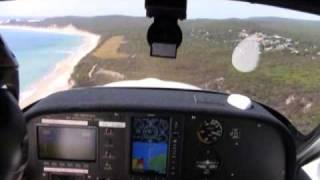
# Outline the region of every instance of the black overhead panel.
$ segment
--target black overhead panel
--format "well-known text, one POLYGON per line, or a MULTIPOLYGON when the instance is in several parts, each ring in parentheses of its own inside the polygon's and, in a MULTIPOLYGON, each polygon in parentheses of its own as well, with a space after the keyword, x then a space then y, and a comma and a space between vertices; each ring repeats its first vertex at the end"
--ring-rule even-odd
POLYGON ((306 12, 320 15, 320 1, 318 0, 233 0, 236 1, 241 1, 253 3, 269 5, 295 10, 302 11, 306 12))

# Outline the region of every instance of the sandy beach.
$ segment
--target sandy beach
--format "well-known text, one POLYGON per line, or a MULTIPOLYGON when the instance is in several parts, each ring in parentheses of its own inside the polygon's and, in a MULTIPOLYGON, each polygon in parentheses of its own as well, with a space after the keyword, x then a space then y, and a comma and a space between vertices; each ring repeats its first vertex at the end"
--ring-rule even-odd
POLYGON ((73 72, 75 66, 88 54, 96 48, 100 40, 100 36, 95 34, 84 31, 77 29, 71 25, 63 28, 51 27, 46 28, 42 28, 23 26, 8 26, 0 25, 0 28, 26 30, 43 32, 58 33, 73 35, 79 35, 83 37, 83 44, 79 47, 67 57, 58 62, 53 70, 48 74, 40 80, 31 85, 31 88, 24 92, 20 93, 20 106, 25 107, 30 104, 41 98, 45 97, 53 93, 60 91, 67 90, 72 88, 72 83, 70 80, 71 75, 73 72))

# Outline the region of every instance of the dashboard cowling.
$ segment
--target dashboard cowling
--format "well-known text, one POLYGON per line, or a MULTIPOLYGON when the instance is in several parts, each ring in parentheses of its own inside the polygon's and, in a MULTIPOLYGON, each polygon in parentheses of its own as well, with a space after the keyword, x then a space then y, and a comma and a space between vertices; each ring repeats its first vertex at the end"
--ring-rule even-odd
POLYGON ((121 81, 110 83, 103 86, 106 87, 111 87, 130 88, 156 88, 171 89, 175 89, 194 90, 200 90, 200 88, 189 84, 179 82, 171 81, 165 81, 155 78, 148 78, 140 80, 135 80, 121 81))
MULTIPOLYGON (((247 110, 240 110, 230 106, 227 102, 228 95, 219 93, 194 90, 157 89, 137 88, 92 88, 73 90, 55 94, 40 101, 28 109, 25 114, 28 121, 28 128, 31 146, 30 153, 31 161, 29 167, 29 172, 35 172, 40 175, 36 179, 45 179, 56 173, 48 172, 44 174, 44 168, 68 168, 59 166, 60 163, 72 162, 76 165, 77 161, 52 160, 39 158, 38 151, 39 144, 38 130, 39 126, 57 126, 57 124, 46 124, 43 119, 81 122, 86 120, 91 128, 96 128, 98 133, 98 141, 96 145, 97 154, 95 162, 77 162, 86 165, 77 168, 89 170, 80 178, 115 179, 210 179, 293 179, 295 172, 295 149, 294 142, 287 127, 261 106, 254 102, 252 108, 247 110), (168 135, 165 174, 155 174, 142 172, 138 173, 132 170, 133 159, 132 154, 134 150, 132 132, 138 128, 133 125, 136 117, 149 118, 167 119, 170 125, 168 135), (105 162, 101 162, 102 157, 105 152, 102 148, 108 140, 101 133, 106 131, 113 128, 116 135, 114 141, 122 143, 111 152, 118 152, 115 168, 110 175, 103 169, 105 162), (99 126, 111 123, 122 123, 126 125, 122 128, 108 127, 99 126), (217 137, 216 141, 205 143, 199 138, 200 130, 204 138, 217 137)), ((65 125, 57 123, 59 127, 70 128, 70 124, 65 125)))

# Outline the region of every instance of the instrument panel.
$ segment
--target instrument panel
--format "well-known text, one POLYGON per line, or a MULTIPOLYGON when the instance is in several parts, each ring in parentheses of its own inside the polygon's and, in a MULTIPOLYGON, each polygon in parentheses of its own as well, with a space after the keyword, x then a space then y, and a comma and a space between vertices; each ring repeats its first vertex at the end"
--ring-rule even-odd
POLYGON ((93 90, 78 90, 71 93, 69 91, 49 97, 28 110, 26 116, 28 123, 29 147, 29 163, 26 171, 29 178, 33 180, 180 180, 217 180, 221 179, 240 180, 244 179, 251 180, 283 180, 292 178, 294 170, 295 154, 294 144, 286 127, 258 104, 254 104, 252 109, 245 111, 240 111, 227 106, 222 103, 228 97, 211 93, 161 90, 105 89, 94 89, 95 93, 87 93, 93 90), (98 96, 100 92, 105 96, 98 96), (198 104, 193 103, 194 98, 198 104), (102 98, 96 100, 97 96, 102 98), (128 95, 123 98, 123 94, 128 95))
POLYGON ((35 119, 30 123, 28 128, 31 139, 30 155, 35 174, 40 175, 35 179, 50 180, 70 179, 66 177, 71 175, 71 179, 88 180, 127 179, 140 180, 191 179, 199 178, 206 179, 219 179, 225 177, 240 179, 251 177, 256 177, 262 173, 264 168, 274 168, 274 174, 265 174, 266 179, 284 179, 284 172, 286 168, 285 149, 280 135, 271 127, 265 124, 254 121, 237 119, 233 120, 209 115, 195 115, 187 116, 180 114, 169 114, 112 112, 114 113, 77 113, 50 115, 42 116, 35 119), (257 162, 262 165, 256 166, 257 162), (264 159, 267 155, 268 159, 264 159))

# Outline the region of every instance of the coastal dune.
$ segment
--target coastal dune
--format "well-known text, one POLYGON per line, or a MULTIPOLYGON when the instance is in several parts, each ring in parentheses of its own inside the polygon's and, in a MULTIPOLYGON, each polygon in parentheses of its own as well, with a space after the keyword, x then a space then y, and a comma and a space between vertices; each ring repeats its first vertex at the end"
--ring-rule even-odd
POLYGON ((76 28, 71 25, 67 26, 63 28, 52 27, 46 28, 30 27, 26 26, 13 26, 1 25, 0 28, 11 29, 15 29, 45 32, 66 34, 69 35, 78 35, 83 37, 83 43, 74 51, 70 55, 58 62, 53 70, 41 79, 30 86, 32 87, 26 91, 21 93, 20 98, 20 106, 23 108, 36 101, 58 91, 62 91, 70 89, 73 85, 70 79, 76 65, 86 56, 96 48, 100 40, 100 36, 99 35, 84 31, 76 28))

